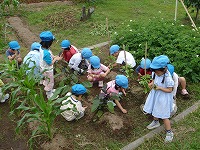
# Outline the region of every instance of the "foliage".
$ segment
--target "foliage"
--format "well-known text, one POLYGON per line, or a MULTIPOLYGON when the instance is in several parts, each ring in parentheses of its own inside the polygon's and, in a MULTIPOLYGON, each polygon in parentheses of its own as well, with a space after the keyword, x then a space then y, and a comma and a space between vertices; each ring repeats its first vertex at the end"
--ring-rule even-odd
POLYGON ((139 84, 143 86, 144 88, 144 92, 145 94, 149 93, 151 89, 150 89, 148 85, 151 79, 151 76, 148 74, 145 75, 140 77, 140 79, 139 84))
POLYGON ((129 65, 125 65, 123 66, 122 67, 122 68, 124 71, 127 78, 133 78, 133 75, 134 71, 133 67, 132 67, 129 65))
POLYGON ((19 5, 19 1, 17 0, 3 0, 3 1, 0 5, 0 11, 1 15, 10 15, 15 11, 17 10, 19 5))
POLYGON ((113 43, 116 43, 122 46, 124 43, 128 47, 129 51, 133 54, 138 64, 143 56, 144 58, 144 54, 145 44, 147 40, 149 49, 148 52, 148 58, 152 59, 156 56, 163 54, 168 56, 171 62, 175 67, 175 72, 185 77, 193 82, 197 82, 200 81, 199 73, 200 69, 197 65, 200 61, 199 56, 200 49, 199 46, 200 42, 200 38, 199 33, 194 31, 194 29, 189 29, 185 26, 178 23, 168 22, 156 18, 149 20, 146 25, 140 25, 133 21, 129 21, 127 26, 126 22, 125 25, 124 30, 119 31, 118 33, 113 36, 113 43))
POLYGON ((188 7, 186 8, 192 7, 196 9, 196 15, 195 20, 197 20, 199 12, 200 6, 200 1, 198 0, 184 0, 184 4, 188 7))
POLYGON ((9 61, 4 64, 1 64, 1 68, 3 73, 0 78, 4 79, 11 80, 3 86, 3 91, 11 90, 11 98, 10 103, 11 111, 11 115, 14 115, 16 111, 22 118, 18 121, 16 129, 17 134, 19 132, 21 127, 28 123, 36 121, 38 124, 36 129, 32 131, 31 137, 29 141, 31 147, 33 138, 40 136, 47 136, 51 140, 53 136, 53 130, 52 126, 55 119, 62 111, 60 110, 61 102, 68 97, 61 95, 65 95, 69 90, 68 86, 64 86, 57 88, 52 97, 46 101, 46 97, 43 91, 39 85, 39 81, 43 78, 41 74, 34 74, 34 67, 27 73, 28 68, 28 64, 22 64, 19 69, 16 66, 16 61, 9 62, 9 61), (56 98, 60 95, 63 98, 56 98))
POLYGON ((108 94, 107 91, 107 85, 104 85, 103 89, 102 87, 102 92, 97 96, 94 98, 93 103, 91 108, 91 112, 96 112, 97 118, 100 118, 103 114, 103 113, 106 108, 109 112, 114 113, 114 102, 111 100, 120 100, 120 95, 115 93, 108 94))

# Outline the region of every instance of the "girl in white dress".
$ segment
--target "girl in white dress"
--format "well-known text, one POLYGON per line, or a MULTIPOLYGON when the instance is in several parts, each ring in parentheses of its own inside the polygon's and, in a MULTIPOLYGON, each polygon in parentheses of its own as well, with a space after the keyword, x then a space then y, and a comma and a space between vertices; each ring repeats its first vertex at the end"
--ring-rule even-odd
POLYGON ((172 105, 173 107, 173 96, 172 92, 174 84, 174 82, 169 71, 167 69, 167 65, 169 61, 168 57, 164 55, 160 55, 160 56, 154 58, 150 66, 153 72, 152 75, 153 81, 149 85, 152 89, 149 94, 146 101, 143 109, 146 113, 151 114, 154 118, 154 119, 151 124, 150 124, 146 127, 149 129, 153 129, 160 126, 159 119, 159 118, 163 120, 166 131, 166 135, 165 142, 171 142, 173 138, 173 133, 171 129, 171 126, 169 118, 170 118, 170 115, 173 110, 172 105))

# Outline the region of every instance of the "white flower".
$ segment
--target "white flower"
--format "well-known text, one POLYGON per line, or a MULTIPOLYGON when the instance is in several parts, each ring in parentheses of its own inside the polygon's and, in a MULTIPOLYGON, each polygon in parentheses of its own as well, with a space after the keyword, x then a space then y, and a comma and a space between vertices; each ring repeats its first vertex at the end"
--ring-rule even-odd
POLYGON ((132 29, 129 31, 132 32, 132 29))
POLYGON ((194 31, 195 31, 195 29, 191 29, 194 31))
POLYGON ((129 21, 132 22, 132 20, 129 21))
POLYGON ((114 32, 115 35, 117 35, 117 32, 114 32))
POLYGON ((194 36, 194 38, 195 38, 195 37, 194 36))
POLYGON ((183 24, 180 26, 185 26, 183 24))
POLYGON ((126 25, 129 27, 131 25, 126 25))
POLYGON ((139 44, 139 46, 140 48, 141 44, 139 44))
POLYGON ((78 134, 77 133, 76 138, 81 137, 81 136, 82 135, 78 134))
POLYGON ((196 55, 196 57, 199 57, 199 55, 196 55))
POLYGON ((172 25, 174 25, 173 22, 172 25))
POLYGON ((161 11, 158 12, 161 13, 161 11))

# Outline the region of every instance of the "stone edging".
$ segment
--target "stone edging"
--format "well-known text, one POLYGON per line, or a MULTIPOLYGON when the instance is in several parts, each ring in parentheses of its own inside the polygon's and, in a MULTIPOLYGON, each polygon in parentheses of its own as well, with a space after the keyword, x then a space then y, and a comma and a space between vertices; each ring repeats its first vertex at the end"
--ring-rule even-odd
MULTIPOLYGON (((121 150, 132 150, 138 147, 139 146, 147 140, 148 140, 154 137, 155 135, 160 133, 160 132, 164 131, 164 127, 163 125, 159 127, 149 132, 149 133, 134 141, 122 148, 121 150)), ((176 122, 181 121, 179 120, 183 119, 189 114, 195 111, 196 110, 197 110, 200 105, 200 100, 198 101, 193 105, 187 109, 183 111, 183 112, 179 114, 175 117, 171 119, 171 124, 174 124, 176 122)))

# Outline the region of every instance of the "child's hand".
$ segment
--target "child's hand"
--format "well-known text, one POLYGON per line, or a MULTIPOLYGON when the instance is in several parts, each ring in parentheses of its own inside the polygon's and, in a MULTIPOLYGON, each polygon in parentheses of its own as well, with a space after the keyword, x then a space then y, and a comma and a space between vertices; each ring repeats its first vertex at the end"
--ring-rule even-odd
POLYGON ((126 93, 124 89, 122 89, 123 94, 126 96, 126 93))
POLYGON ((106 77, 106 75, 107 74, 104 73, 100 74, 100 77, 106 77))
POLYGON ((127 110, 125 109, 120 110, 125 114, 126 112, 127 114, 127 110))

